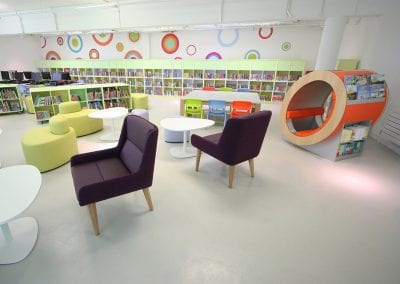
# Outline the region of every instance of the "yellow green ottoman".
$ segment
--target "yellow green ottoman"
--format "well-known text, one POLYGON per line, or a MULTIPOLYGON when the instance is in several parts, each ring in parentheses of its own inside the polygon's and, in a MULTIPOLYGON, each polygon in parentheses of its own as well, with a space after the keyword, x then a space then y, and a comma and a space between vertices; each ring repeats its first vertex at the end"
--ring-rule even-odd
POLYGON ((148 96, 147 94, 139 93, 132 93, 131 95, 132 109, 148 109, 148 96))
POLYGON ((71 127, 69 127, 66 119, 58 116, 55 116, 50 118, 48 127, 37 128, 29 130, 23 136, 22 143, 23 152, 25 157, 26 163, 36 166, 40 172, 45 172, 56 168, 64 164, 69 162, 72 156, 78 153, 77 143, 75 130, 71 127))
POLYGON ((35 111, 33 103, 32 96, 26 96, 25 99, 25 104, 27 112, 33 114, 35 113, 35 111))
POLYGON ((90 134, 99 131, 103 129, 103 119, 90 118, 88 115, 92 112, 98 111, 94 109, 82 109, 80 102, 76 101, 71 101, 69 102, 64 102, 59 104, 59 114, 55 116, 63 117, 63 118, 67 119, 68 123, 70 127, 74 128, 77 136, 78 137, 90 134))

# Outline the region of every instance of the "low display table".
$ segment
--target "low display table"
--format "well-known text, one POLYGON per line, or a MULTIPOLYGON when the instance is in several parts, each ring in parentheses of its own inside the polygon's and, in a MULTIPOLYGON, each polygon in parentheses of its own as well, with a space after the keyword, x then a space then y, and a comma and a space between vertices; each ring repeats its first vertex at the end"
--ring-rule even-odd
POLYGON ((38 234, 38 225, 35 219, 31 217, 15 218, 29 207, 35 199, 41 187, 41 175, 38 169, 31 165, 17 165, 0 169, 0 224, 3 236, 0 236, 0 264, 9 264, 16 263, 27 257, 32 250, 36 242, 38 234))
POLYGON ((168 130, 175 131, 183 131, 183 147, 174 147, 170 149, 171 155, 178 158, 183 158, 194 157, 196 154, 196 148, 187 146, 187 140, 190 136, 190 130, 205 128, 214 125, 215 121, 206 119, 195 118, 183 117, 176 118, 167 118, 163 119, 160 123, 162 127, 168 130))
POLYGON ((115 130, 115 119, 126 116, 128 113, 128 109, 123 107, 112 107, 114 108, 109 108, 97 111, 89 114, 88 116, 92 118, 111 119, 112 121, 112 133, 108 133, 101 136, 100 138, 101 140, 110 141, 118 141, 119 139, 119 135, 115 130))

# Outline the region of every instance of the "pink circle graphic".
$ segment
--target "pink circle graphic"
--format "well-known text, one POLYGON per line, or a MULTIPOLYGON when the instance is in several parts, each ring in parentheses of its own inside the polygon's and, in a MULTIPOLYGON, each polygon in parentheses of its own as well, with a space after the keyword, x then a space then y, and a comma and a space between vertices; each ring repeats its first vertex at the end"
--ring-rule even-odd
POLYGON ((48 53, 47 51, 46 57, 45 55, 46 60, 60 60, 61 58, 61 56, 55 51, 49 51, 48 53))
POLYGON ((192 56, 195 54, 196 54, 197 50, 196 46, 195 46, 191 44, 192 45, 188 45, 186 49, 186 51, 187 55, 192 56))
POLYGON ((258 34, 260 38, 265 40, 266 39, 270 38, 272 36, 273 32, 273 27, 270 27, 270 30, 268 34, 267 35, 263 35, 262 32, 262 28, 259 28, 258 34))
POLYGON ((139 51, 135 50, 130 50, 125 54, 124 58, 127 59, 143 59, 143 57, 139 51))
POLYGON ((62 46, 64 42, 63 37, 59 36, 61 37, 57 37, 57 44, 60 46, 62 46))
POLYGON ((214 59, 218 60, 222 59, 222 56, 217 52, 211 52, 207 54, 205 58, 206 59, 214 59))
POLYGON ((174 34, 172 33, 168 33, 162 38, 161 45, 164 52, 168 54, 172 54, 176 52, 178 50, 179 46, 179 41, 178 37, 174 34))
POLYGON ((92 59, 99 59, 100 57, 99 51, 96 49, 91 49, 89 52, 89 58, 92 59))

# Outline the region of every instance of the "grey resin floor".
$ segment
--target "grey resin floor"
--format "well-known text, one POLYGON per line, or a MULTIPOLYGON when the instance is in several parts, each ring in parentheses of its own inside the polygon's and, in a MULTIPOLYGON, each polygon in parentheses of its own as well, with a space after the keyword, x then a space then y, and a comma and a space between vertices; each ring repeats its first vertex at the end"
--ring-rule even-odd
MULTIPOLYGON (((194 158, 180 160, 170 156, 169 148, 176 146, 164 142, 162 128, 159 137, 154 182, 151 190, 155 211, 149 213, 142 191, 98 203, 98 210, 101 234, 97 238, 93 233, 87 209, 79 206, 75 198, 69 164, 44 174, 41 190, 33 205, 21 215, 34 217, 40 223, 38 240, 32 253, 20 263, 0 266, 0 284, 86 283, 186 283, 245 283, 251 284, 264 283, 379 284, 400 284, 400 157, 369 138, 362 157, 338 162, 331 162, 284 142, 281 137, 279 123, 279 104, 262 105, 274 112, 261 153, 255 161, 255 178, 250 177, 247 163, 238 166, 232 190, 227 188, 227 167, 210 157, 203 156, 199 172, 194 171, 194 158)), ((0 160, 4 167, 24 163, 20 140, 25 130, 39 126, 31 114, 0 116, 0 160)), ((150 120, 159 125, 161 118, 178 115, 179 103, 178 98, 164 97, 150 97, 150 120)), ((79 151, 84 152, 115 145, 98 141, 101 132, 78 139, 79 151)), ((210 129, 195 131, 201 134, 218 132, 222 126, 214 126, 210 129)), ((106 124, 106 130, 110 130, 110 125, 106 124)))

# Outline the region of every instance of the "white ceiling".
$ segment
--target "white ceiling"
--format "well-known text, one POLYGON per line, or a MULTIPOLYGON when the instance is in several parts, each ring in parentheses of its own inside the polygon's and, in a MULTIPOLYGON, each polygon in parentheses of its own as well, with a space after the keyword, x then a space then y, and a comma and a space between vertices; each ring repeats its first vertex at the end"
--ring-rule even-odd
POLYGON ((284 24, 304 24, 320 25, 326 17, 342 15, 349 17, 363 17, 378 16, 390 9, 392 4, 398 0, 152 0, 86 0, 82 1, 74 0, 41 0, 37 1, 19 0, 0 0, 0 34, 58 34, 79 31, 83 32, 126 31, 150 31, 187 29, 234 28, 245 26, 260 26, 284 24))

